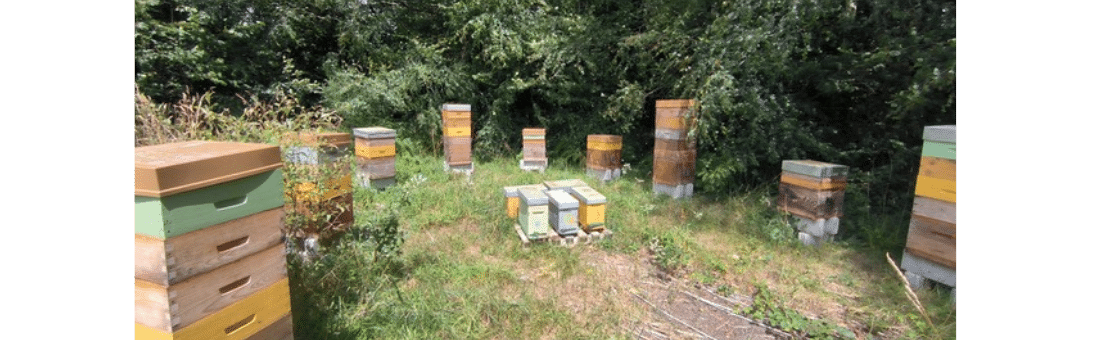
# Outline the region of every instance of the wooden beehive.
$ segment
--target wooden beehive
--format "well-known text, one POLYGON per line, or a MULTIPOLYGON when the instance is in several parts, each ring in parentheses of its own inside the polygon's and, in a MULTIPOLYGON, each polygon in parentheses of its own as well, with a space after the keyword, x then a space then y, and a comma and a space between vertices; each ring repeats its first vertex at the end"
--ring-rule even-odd
POLYGON ((585 232, 602 231, 605 229, 606 210, 607 201, 606 197, 594 189, 587 186, 576 186, 565 189, 579 201, 578 216, 578 223, 585 232))
POLYGON ((955 286, 956 250, 955 240, 956 226, 955 210, 956 200, 956 152, 955 125, 927 126, 924 131, 924 140, 920 166, 916 183, 914 204, 901 266, 905 271, 951 286, 955 286))
MULTIPOLYGON (((304 237, 313 234, 320 234, 322 230, 333 231, 334 236, 349 228, 354 223, 354 215, 352 171, 342 163, 324 162, 298 162, 294 159, 288 158, 289 163, 318 169, 317 173, 325 178, 307 180, 294 184, 292 189, 285 194, 287 200, 294 203, 287 205, 288 210, 307 217, 308 223, 298 230, 302 234, 294 236, 304 237)), ((346 133, 327 132, 323 133, 303 132, 290 136, 298 140, 292 142, 304 144, 306 148, 313 149, 318 153, 332 155, 326 158, 336 159, 350 156, 353 150, 352 134, 346 133)))
POLYGON ((778 209, 809 220, 826 219, 843 216, 843 201, 848 167, 845 166, 810 160, 785 160, 782 164, 783 172, 779 188, 778 209))
POLYGON ((517 218, 519 214, 520 201, 519 190, 526 188, 529 189, 540 190, 545 189, 545 186, 536 184, 537 185, 530 185, 512 186, 504 187, 503 191, 505 199, 505 209, 509 218, 517 218))
POLYGON ((655 142, 653 166, 653 182, 666 185, 673 186, 693 183, 695 174, 695 160, 696 152, 693 146, 686 140, 665 139, 657 138, 655 142))
POLYGON ((261 332, 274 322, 290 315, 289 293, 282 239, 283 196, 280 152, 278 147, 258 144, 195 141, 135 148, 135 335, 137 339, 244 339, 261 332))
POLYGON ((519 222, 523 232, 531 239, 546 237, 549 232, 549 200, 542 190, 534 188, 524 188, 519 190, 520 196, 519 222))
POLYGON ((564 190, 550 190, 545 192, 550 201, 549 208, 549 218, 550 226, 560 235, 576 235, 578 230, 578 213, 579 201, 564 190))
POLYGON ((540 166, 545 168, 547 164, 546 147, 546 130, 542 128, 526 128, 522 130, 523 142, 523 156, 522 160, 524 166, 540 166))
POLYGON ((587 155, 585 158, 585 166, 592 171, 603 172, 608 171, 619 172, 623 166, 623 136, 612 134, 588 134, 587 155))
POLYGON ((441 109, 442 113, 443 127, 443 135, 445 163, 448 165, 470 165, 472 162, 471 156, 472 144, 472 117, 471 106, 468 104, 444 104, 441 109))
POLYGON ((396 168, 396 151, 395 144, 396 130, 380 127, 355 128, 352 133, 355 135, 356 173, 360 186, 369 186, 377 188, 383 188, 395 182, 396 168))

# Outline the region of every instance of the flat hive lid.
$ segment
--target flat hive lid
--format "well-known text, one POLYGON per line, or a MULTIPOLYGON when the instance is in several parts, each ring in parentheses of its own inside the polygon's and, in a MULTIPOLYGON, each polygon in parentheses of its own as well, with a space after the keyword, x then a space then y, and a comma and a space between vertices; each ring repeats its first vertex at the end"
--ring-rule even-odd
POLYGON ((544 186, 539 184, 531 185, 509 186, 503 188, 504 196, 507 197, 519 197, 519 190, 526 188, 532 189, 540 191, 545 188, 544 186))
POLYGON ((834 164, 811 160, 784 160, 782 163, 782 170, 798 174, 815 177, 822 178, 841 176, 847 176, 848 166, 834 164))
POLYGON ((552 204, 560 209, 575 209, 579 208, 579 202, 572 196, 564 190, 550 190, 545 193, 549 198, 552 204))
POLYGON ((442 111, 467 111, 467 112, 471 111, 471 105, 469 104, 455 104, 450 103, 446 104, 442 104, 442 111))
POLYGON ((332 132, 321 132, 319 133, 304 131, 295 134, 291 134, 285 139, 291 142, 295 141, 311 145, 334 147, 339 147, 350 146, 352 142, 352 136, 350 133, 332 132))
POLYGON ((135 196, 161 197, 198 189, 278 169, 283 165, 280 155, 279 147, 273 145, 231 142, 193 141, 135 147, 135 196))
POLYGON ((927 141, 932 141, 956 144, 956 125, 939 125, 937 126, 926 126, 923 133, 923 139, 927 141))
POLYGON ((589 186, 588 184, 579 179, 566 179, 568 180, 547 181, 543 182, 544 186, 548 189, 552 190, 557 189, 564 189, 569 187, 582 186, 586 187, 589 186))
POLYGON ((396 130, 375 126, 377 127, 356 128, 352 130, 355 137, 367 139, 375 139, 396 138, 396 130))
POLYGON ((585 205, 590 205, 603 204, 607 202, 606 197, 591 187, 583 186, 569 187, 567 191, 579 200, 585 203, 585 205))
POLYGON ((548 205, 548 198, 541 189, 531 188, 520 188, 519 191, 519 195, 522 200, 529 206, 542 205, 548 205))
POLYGON ((545 128, 525 128, 523 129, 522 130, 522 135, 525 136, 543 136, 547 133, 545 128))

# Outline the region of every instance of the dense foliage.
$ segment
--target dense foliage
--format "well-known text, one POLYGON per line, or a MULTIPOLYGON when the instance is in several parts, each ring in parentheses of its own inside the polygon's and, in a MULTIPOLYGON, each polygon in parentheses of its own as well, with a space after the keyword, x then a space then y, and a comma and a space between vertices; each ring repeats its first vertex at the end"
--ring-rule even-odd
POLYGON ((551 162, 581 165, 584 157, 584 135, 596 133, 624 134, 624 158, 636 169, 647 172, 653 145, 654 100, 691 97, 699 100, 699 123, 693 134, 698 141, 697 191, 721 194, 776 182, 781 160, 811 158, 852 166, 846 214, 856 227, 847 229, 850 235, 870 241, 880 235, 887 248, 897 249, 903 233, 918 163, 922 126, 955 123, 955 2, 938 0, 729 0, 725 1, 527 0, 410 1, 336 0, 233 0, 173 1, 137 0, 135 10, 136 84, 156 102, 171 102, 188 92, 214 90, 214 101, 234 110, 240 93, 272 97, 286 93, 308 106, 320 104, 343 115, 345 127, 379 125, 394 127, 426 148, 439 149, 440 104, 449 102, 473 104, 476 157, 515 156, 520 144, 519 128, 542 125, 548 129, 551 162))

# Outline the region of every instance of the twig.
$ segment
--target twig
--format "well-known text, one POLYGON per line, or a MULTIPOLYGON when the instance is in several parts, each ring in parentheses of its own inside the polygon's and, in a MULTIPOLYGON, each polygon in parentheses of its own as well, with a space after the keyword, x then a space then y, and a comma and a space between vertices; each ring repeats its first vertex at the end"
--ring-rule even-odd
POLYGON ((731 308, 717 304, 686 291, 680 291, 683 293, 694 298, 699 301, 723 311, 732 316, 742 319, 751 324, 756 325, 781 334, 792 340, 795 336, 776 328, 767 325, 752 319, 736 314, 731 308))
POLYGON ((632 292, 632 295, 646 303, 652 307, 657 311, 669 318, 687 327, 708 339, 718 340, 717 339, 681 320, 677 318, 666 312, 644 298, 637 294, 632 292))
POLYGON ((898 276, 903 282, 907 298, 913 303, 930 327, 934 329, 933 324, 916 294, 910 287, 910 283, 905 277, 890 256, 889 253, 886 253, 886 258, 893 269, 898 276))

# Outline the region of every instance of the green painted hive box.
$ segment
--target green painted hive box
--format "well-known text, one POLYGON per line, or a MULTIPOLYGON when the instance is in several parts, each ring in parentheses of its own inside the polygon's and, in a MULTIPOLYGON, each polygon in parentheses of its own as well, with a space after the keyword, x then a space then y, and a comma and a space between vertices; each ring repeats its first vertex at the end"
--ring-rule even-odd
POLYGON ((549 199, 541 189, 523 188, 519 190, 520 199, 519 220, 522 230, 529 238, 535 239, 548 236, 549 230, 549 199))
POLYGON ((284 206, 282 164, 279 147, 273 145, 227 142, 190 141, 135 148, 135 233, 165 239, 284 206))

